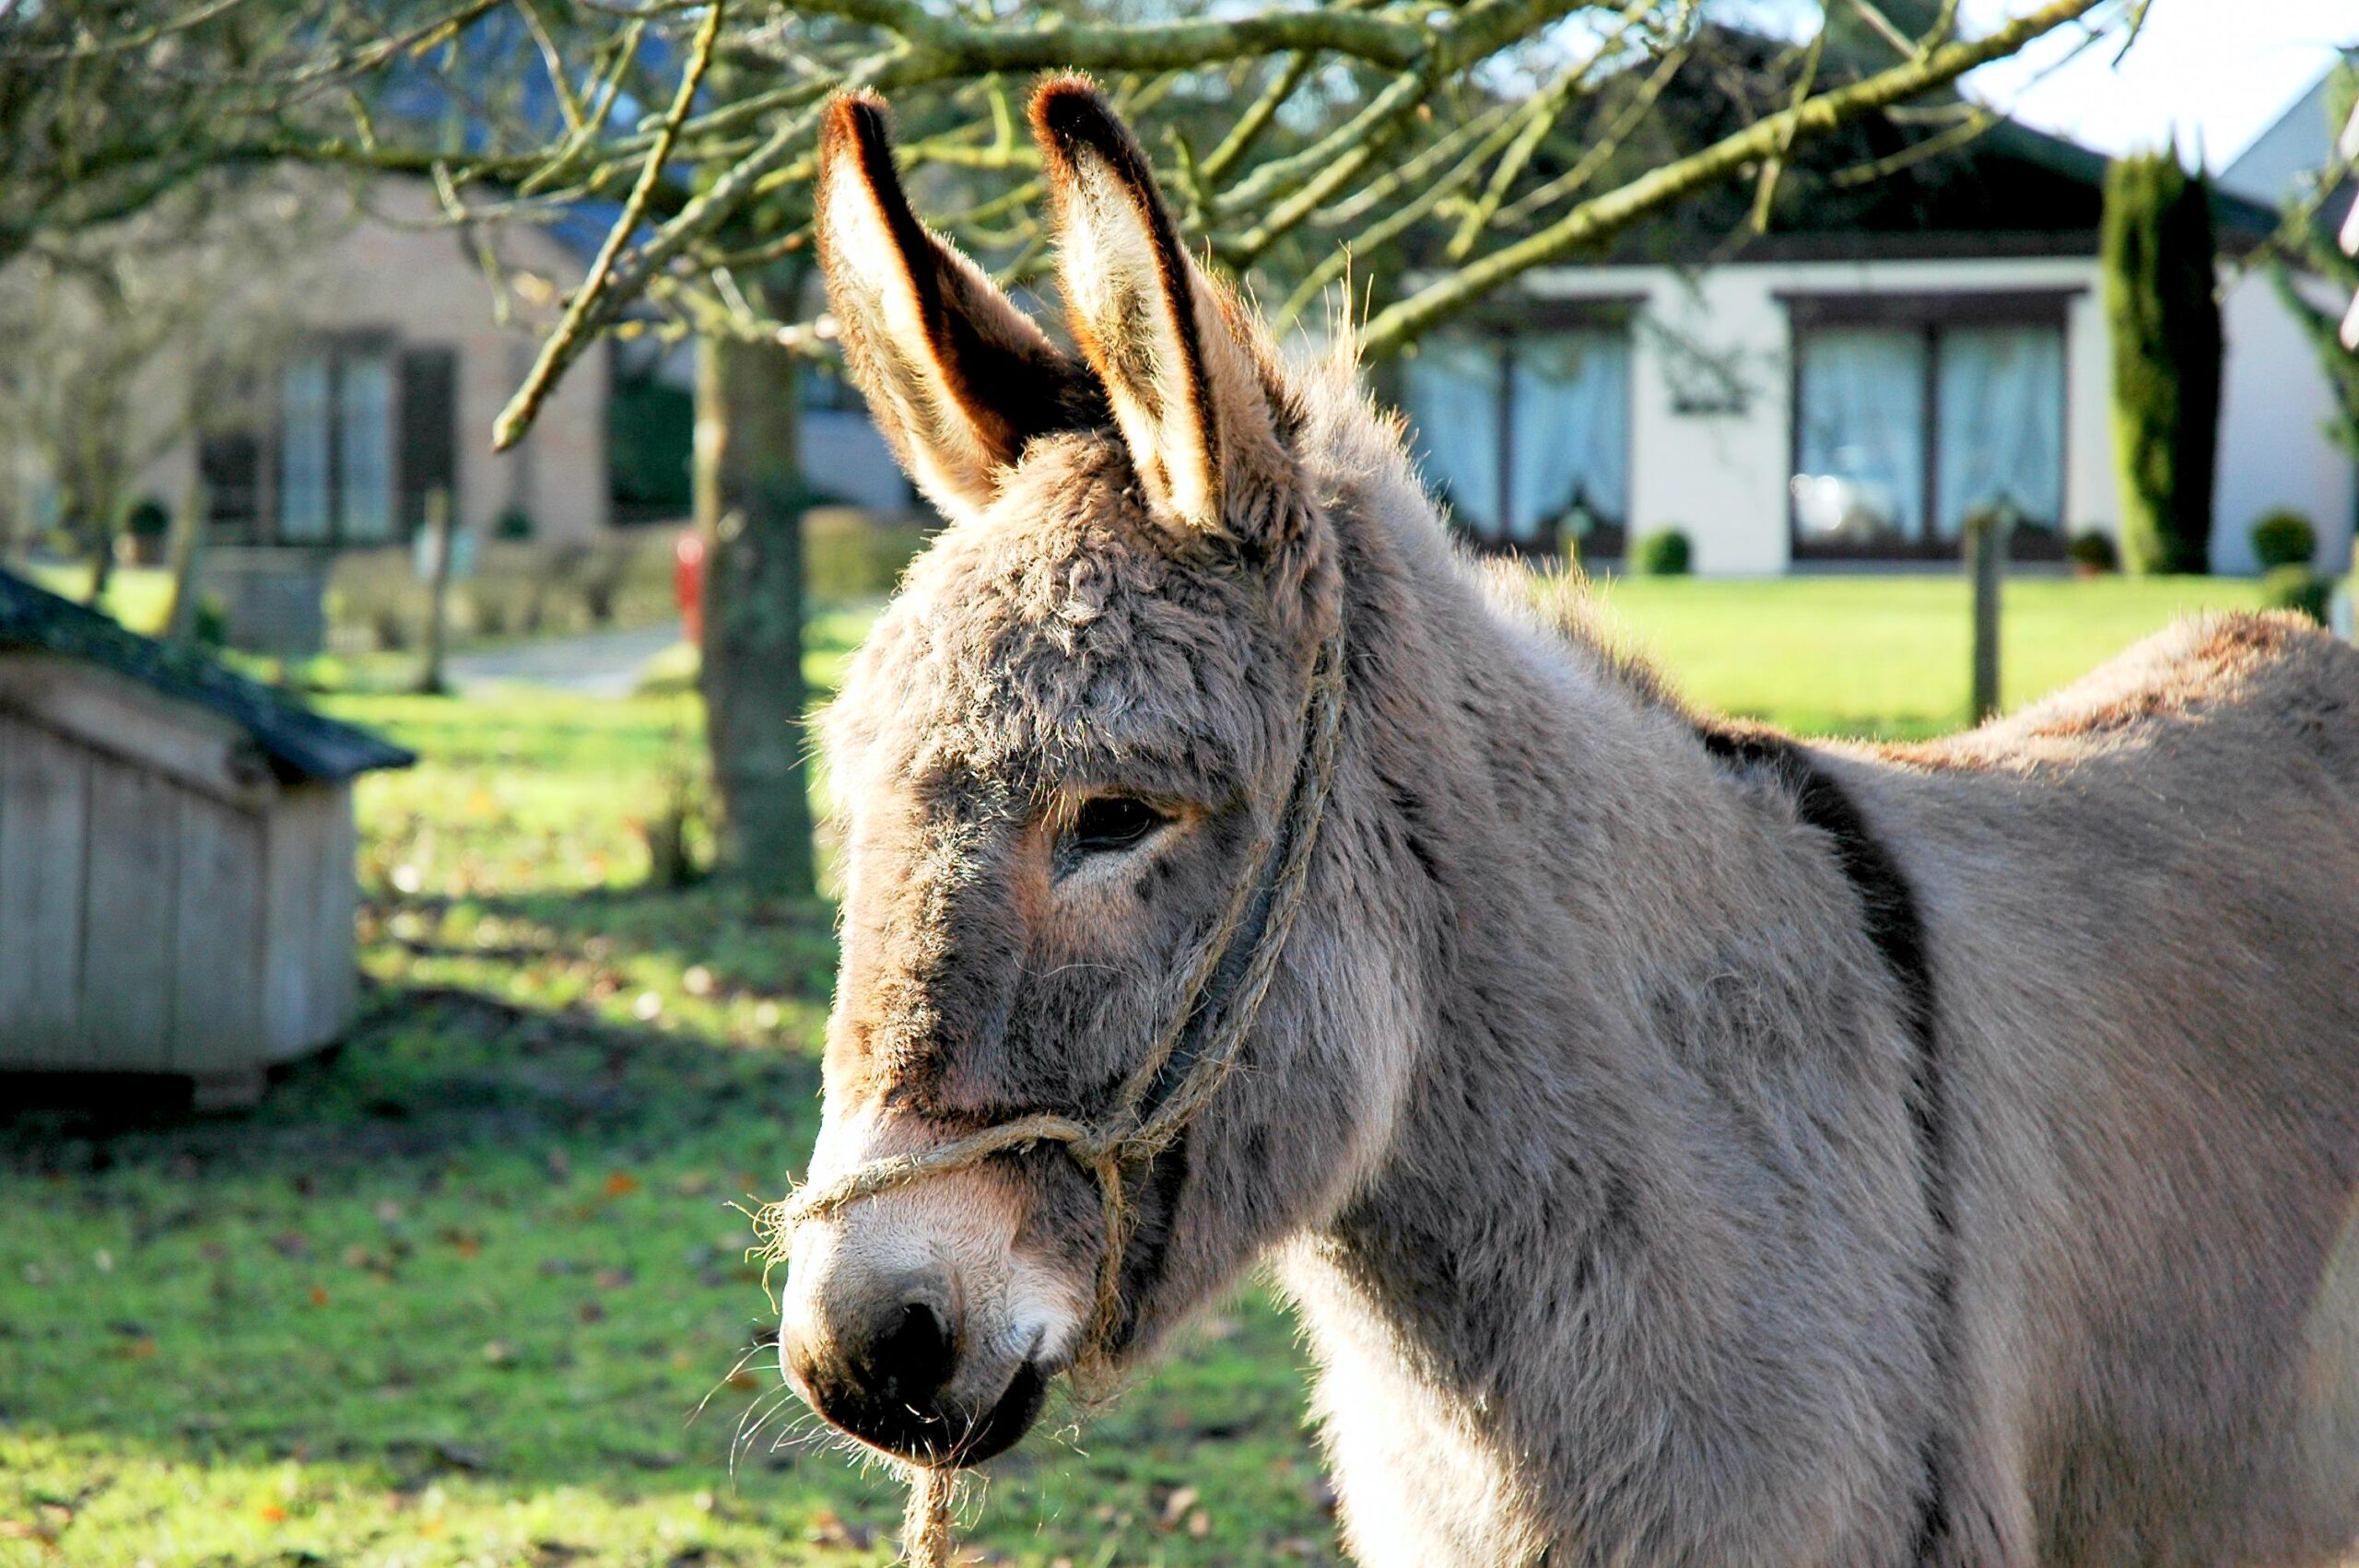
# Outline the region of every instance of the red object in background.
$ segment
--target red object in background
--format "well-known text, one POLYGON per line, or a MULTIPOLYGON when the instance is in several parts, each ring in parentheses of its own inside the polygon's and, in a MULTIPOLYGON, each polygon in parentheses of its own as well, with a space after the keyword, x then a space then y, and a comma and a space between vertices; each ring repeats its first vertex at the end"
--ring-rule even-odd
POLYGON ((700 534, 693 529, 681 533, 675 546, 675 591, 687 641, 700 649, 702 641, 702 604, 706 568, 706 547, 700 534))

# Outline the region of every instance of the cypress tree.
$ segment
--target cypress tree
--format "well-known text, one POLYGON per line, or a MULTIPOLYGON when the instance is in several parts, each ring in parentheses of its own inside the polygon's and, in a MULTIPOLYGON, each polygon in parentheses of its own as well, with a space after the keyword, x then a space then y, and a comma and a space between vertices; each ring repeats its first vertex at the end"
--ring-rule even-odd
POLYGON ((2216 287, 2215 239, 2208 180, 2181 167, 2175 147, 2116 160, 2107 175, 2101 268, 2112 348, 2113 418, 2123 555, 2131 569, 2143 572, 2201 572, 2207 569, 2219 416, 2223 337, 2216 287))

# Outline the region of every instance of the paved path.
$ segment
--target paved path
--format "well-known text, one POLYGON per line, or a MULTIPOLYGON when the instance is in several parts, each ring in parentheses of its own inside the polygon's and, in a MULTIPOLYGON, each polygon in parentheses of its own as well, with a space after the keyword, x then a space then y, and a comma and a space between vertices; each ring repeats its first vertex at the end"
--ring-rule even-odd
POLYGON ((647 661, 681 640, 682 632, 676 623, 663 627, 598 633, 521 642, 473 652, 452 654, 445 662, 449 681, 463 694, 495 685, 517 684, 541 686, 585 696, 617 697, 629 695, 647 661))

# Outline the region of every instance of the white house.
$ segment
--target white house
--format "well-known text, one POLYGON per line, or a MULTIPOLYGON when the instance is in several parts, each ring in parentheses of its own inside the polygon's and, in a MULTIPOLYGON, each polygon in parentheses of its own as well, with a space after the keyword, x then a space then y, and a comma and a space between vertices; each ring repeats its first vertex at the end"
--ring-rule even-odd
MULTIPOLYGON (((1958 151, 1924 158, 1876 185, 1872 203, 1799 170, 1800 185, 1767 233, 1737 245, 1712 215, 1626 240, 1597 263, 1543 270, 1483 319, 1429 338, 1401 369, 1398 391, 1416 429, 1425 471, 1471 535, 1500 548, 1551 549, 1577 538, 1585 559, 1618 557, 1631 533, 1676 527, 1690 537, 1699 572, 1765 575, 1831 564, 1955 560, 1962 519, 2002 500, 2025 522, 2013 540, 2016 559, 2059 559, 2068 534, 2117 528, 2107 344, 2097 258, 2105 159, 2061 139, 2002 122, 1958 151)), ((2247 531, 2265 510, 2290 507, 2314 521, 2327 563, 2348 561, 2359 474, 2324 431, 2334 404, 2315 350, 2264 275, 2236 264, 2276 226, 2271 207, 2223 189, 2214 200, 2224 254, 2225 354, 2212 565, 2223 572, 2255 569, 2247 531)))

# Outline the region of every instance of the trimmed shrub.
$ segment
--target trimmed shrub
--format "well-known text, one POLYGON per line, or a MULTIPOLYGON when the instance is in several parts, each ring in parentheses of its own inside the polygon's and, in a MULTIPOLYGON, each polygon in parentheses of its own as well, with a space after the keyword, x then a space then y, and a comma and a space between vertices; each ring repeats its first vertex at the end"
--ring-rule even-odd
POLYGON ((160 500, 152 496, 140 497, 130 509, 125 521, 125 532, 135 539, 143 541, 160 540, 170 532, 170 513, 160 500))
POLYGON ((528 541, 535 536, 536 529, 532 516, 521 507, 511 505, 499 514, 493 525, 493 537, 504 541, 518 542, 528 541))
POLYGON ((2266 609, 2297 611, 2323 626, 2327 621, 2331 586, 2330 579, 2307 565, 2284 565, 2271 568, 2262 579, 2262 601, 2266 609))
POLYGON ((167 537, 170 525, 170 515, 162 502, 151 495, 136 500, 124 515, 123 532, 116 543, 117 560, 137 566, 159 565, 165 557, 167 537))
POLYGON ((2248 534, 2259 564, 2265 571, 2283 567, 2314 565, 2318 542, 2314 527, 2305 516, 2287 509, 2267 513, 2254 523, 2248 534))
MULTIPOLYGON (((548 544, 493 541, 477 549, 473 575, 450 584, 451 627, 459 636, 570 634, 603 626, 659 626, 675 616, 671 551, 677 533, 664 529, 621 530, 592 539, 548 544)), ((346 654, 398 649, 414 642, 425 620, 428 588, 416 578, 408 549, 390 547, 340 552, 332 571, 328 599, 331 647, 346 654)))
POLYGON ((2094 574, 2107 574, 2119 570, 2118 552, 2112 537, 2101 532, 2091 530, 2073 535, 2066 545, 2066 556, 2077 568, 2094 574))
POLYGON ((905 569, 931 534, 925 521, 918 517, 892 517, 845 507, 816 506, 804 512, 804 542, 806 592, 814 604, 846 603, 886 597, 895 590, 905 569))
POLYGON ((2114 442, 2121 506, 2120 543, 2127 565, 2138 572, 2201 572, 2207 569, 2219 414, 2223 333, 2216 291, 2216 245, 2208 181, 2181 168, 2176 148, 2115 160, 2107 174, 2102 237, 2103 289, 2111 341, 2114 442))
POLYGON ((1666 528, 1641 534, 1633 541, 1629 550, 1629 566, 1634 574, 1645 576, 1685 576, 1692 568, 1692 544, 1684 532, 1676 528, 1666 528))

